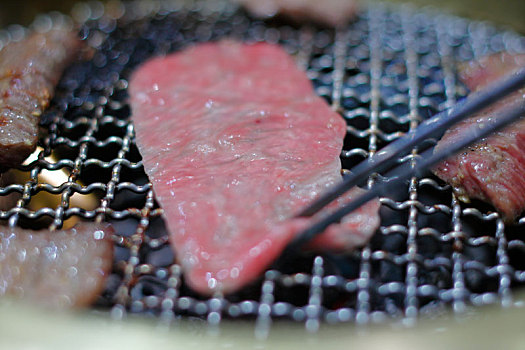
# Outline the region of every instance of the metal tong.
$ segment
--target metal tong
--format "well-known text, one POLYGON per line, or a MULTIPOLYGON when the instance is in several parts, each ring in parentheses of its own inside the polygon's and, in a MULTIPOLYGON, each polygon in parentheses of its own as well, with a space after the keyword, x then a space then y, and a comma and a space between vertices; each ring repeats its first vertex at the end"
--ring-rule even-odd
POLYGON ((423 142, 432 139, 440 138, 447 129, 451 126, 494 103, 525 85, 525 66, 510 77, 500 81, 463 100, 451 109, 441 112, 420 124, 420 126, 381 150, 367 160, 362 162, 352 169, 351 174, 344 178, 343 182, 322 195, 303 210, 296 216, 303 217, 313 216, 334 200, 373 174, 383 172, 394 167, 393 172, 394 176, 387 181, 381 181, 377 182, 365 192, 332 213, 324 217, 301 233, 289 244, 288 249, 297 249, 325 230, 330 225, 339 221, 345 216, 374 198, 386 195, 390 189, 398 187, 414 176, 419 177, 434 165, 456 153, 480 139, 508 125, 525 114, 525 100, 515 103, 502 111, 500 117, 492 123, 482 126, 478 125, 465 133, 462 141, 433 153, 431 143, 423 142), (411 151, 415 146, 421 151, 429 147, 413 165, 402 164, 394 168, 400 157, 411 151))

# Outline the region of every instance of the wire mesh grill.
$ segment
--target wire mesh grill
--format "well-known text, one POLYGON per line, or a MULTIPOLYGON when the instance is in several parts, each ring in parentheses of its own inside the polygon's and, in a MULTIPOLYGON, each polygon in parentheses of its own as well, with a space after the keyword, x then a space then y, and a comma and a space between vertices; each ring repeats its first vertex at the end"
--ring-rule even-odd
MULTIPOLYGON (((377 4, 362 11, 348 26, 333 31, 310 26, 294 27, 278 20, 259 22, 231 4, 212 1, 189 4, 175 2, 93 3, 76 5, 72 15, 82 23, 81 35, 95 50, 91 60, 77 63, 68 69, 60 83, 51 108, 44 118, 47 132, 40 142, 43 149, 37 160, 21 168, 28 178, 26 182, 0 187, 0 199, 14 193, 21 197, 16 205, 0 212, 0 218, 11 225, 60 227, 67 218, 78 217, 89 220, 102 219, 114 223, 115 261, 106 289, 95 307, 110 312, 115 319, 130 313, 153 315, 170 324, 180 316, 196 317, 216 326, 223 318, 254 319, 260 333, 268 332, 272 320, 283 319, 303 322, 308 330, 316 330, 322 322, 332 323, 351 322, 359 323, 380 322, 391 317, 412 321, 423 315, 434 315, 447 307, 462 314, 471 306, 496 303, 513 305, 512 288, 525 282, 525 244, 521 234, 525 217, 515 226, 506 226, 496 213, 481 203, 465 204, 458 201, 447 186, 432 176, 412 179, 402 195, 381 198, 381 228, 366 247, 344 255, 301 255, 285 270, 268 270, 258 282, 235 294, 204 299, 188 289, 168 242, 165 226, 134 142, 134 132, 127 100, 127 79, 134 68, 149 57, 178 50, 192 43, 232 37, 247 41, 266 41, 281 44, 306 71, 318 94, 338 109, 347 122, 348 131, 341 157, 344 168, 348 169, 418 125, 420 121, 454 104, 466 91, 456 77, 456 63, 499 51, 525 52, 525 39, 513 33, 500 31, 488 25, 432 12, 415 12, 409 8, 392 8, 377 4), (40 191, 60 198, 58 206, 32 210, 29 205, 40 191), (100 201, 92 211, 73 205, 71 199, 76 194, 95 194, 100 201), (57 185, 42 182, 38 176, 44 171, 58 172, 63 169, 69 174, 67 181, 57 185)), ((2 45, 20 36, 21 27, 12 27, 0 34, 2 45)), ((39 17, 34 23, 41 29, 60 19, 55 15, 39 17)), ((416 150, 398 162, 411 162, 419 155, 416 150)))

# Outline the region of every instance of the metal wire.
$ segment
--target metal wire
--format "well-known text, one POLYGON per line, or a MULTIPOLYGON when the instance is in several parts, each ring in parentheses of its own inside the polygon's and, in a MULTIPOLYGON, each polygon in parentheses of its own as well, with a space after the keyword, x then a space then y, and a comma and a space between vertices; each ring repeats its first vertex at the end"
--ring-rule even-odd
MULTIPOLYGON (((194 3, 137 1, 132 3, 111 2, 106 5, 96 2, 76 5, 72 16, 82 24, 81 35, 95 50, 92 60, 74 65, 64 74, 48 116, 47 135, 40 141, 43 149, 38 160, 21 168, 28 176, 27 182, 0 187, 0 198, 16 192, 22 196, 13 208, 0 212, 0 219, 16 225, 60 227, 66 218, 77 217, 88 220, 108 220, 116 227, 114 270, 96 306, 118 319, 132 313, 155 315, 163 325, 174 324, 180 316, 199 319, 211 326, 218 326, 223 319, 254 319, 258 336, 267 337, 275 320, 284 319, 303 323, 309 331, 315 332, 322 322, 333 323, 352 322, 364 324, 394 317, 410 324, 422 316, 435 314, 447 306, 460 315, 476 305, 499 303, 505 306, 513 305, 512 290, 525 282, 525 244, 522 235, 524 217, 514 226, 507 226, 487 205, 460 203, 448 187, 432 176, 411 179, 404 194, 381 198, 381 228, 366 247, 345 255, 300 255, 294 265, 282 270, 270 270, 256 283, 233 295, 216 295, 206 300, 188 289, 168 242, 168 236, 150 184, 145 175, 134 141, 134 132, 127 100, 127 79, 134 68, 149 57, 178 50, 189 44, 216 39, 227 36, 249 41, 266 41, 280 43, 306 71, 318 94, 325 98, 347 121, 348 131, 341 157, 344 167, 348 169, 415 127, 424 119, 455 104, 467 92, 455 77, 456 63, 498 51, 525 52, 525 39, 513 33, 499 31, 484 23, 471 22, 433 12, 417 12, 407 7, 397 8, 376 4, 364 10, 346 27, 333 30, 306 27, 296 28, 278 21, 259 22, 231 4, 211 1, 194 3), (29 206, 35 195, 42 192, 60 196, 59 206, 31 210, 29 206), (57 171, 67 169, 70 178, 59 186, 41 182, 39 175, 44 170, 57 171), (70 205, 74 193, 97 195, 98 208, 90 210, 70 205), (58 161, 43 159, 52 154, 58 157, 58 161)), ((0 46, 19 38, 24 29, 16 26, 0 32, 0 46)), ((64 18, 53 15, 39 17, 36 25, 43 29, 64 18)), ((416 149, 398 162, 412 162, 418 154, 416 149)), ((370 186, 380 174, 376 174, 369 179, 370 186)))

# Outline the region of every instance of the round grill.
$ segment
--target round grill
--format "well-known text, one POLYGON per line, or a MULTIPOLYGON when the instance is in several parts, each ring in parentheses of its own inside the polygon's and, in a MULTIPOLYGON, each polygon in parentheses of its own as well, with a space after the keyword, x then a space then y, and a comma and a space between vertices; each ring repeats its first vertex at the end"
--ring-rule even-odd
MULTIPOLYGON (((376 4, 360 12, 357 18, 343 28, 332 30, 310 26, 296 27, 277 19, 260 22, 229 3, 201 2, 191 5, 175 2, 143 2, 125 3, 111 2, 105 7, 99 3, 77 5, 72 13, 82 24, 81 35, 94 49, 92 58, 69 67, 60 83, 51 108, 45 117, 47 133, 41 140, 42 151, 38 160, 22 168, 30 176, 27 182, 0 188, 0 197, 16 192, 23 196, 16 207, 0 212, 0 218, 12 225, 60 227, 65 219, 76 217, 91 220, 98 218, 112 222, 116 228, 114 268, 106 289, 95 307, 119 319, 130 313, 153 315, 170 324, 180 316, 202 319, 215 326, 223 319, 254 319, 259 332, 268 332, 272 320, 282 319, 305 323, 306 329, 315 331, 321 322, 333 323, 352 322, 362 324, 394 317, 410 322, 423 315, 435 315, 448 307, 457 313, 464 313, 473 305, 499 303, 505 306, 513 304, 512 288, 525 282, 525 245, 522 234, 525 217, 516 225, 507 227, 491 208, 477 202, 467 205, 458 201, 447 186, 434 177, 413 178, 403 191, 381 199, 381 227, 366 247, 346 255, 301 255, 283 270, 269 269, 258 282, 233 295, 204 299, 187 288, 170 246, 165 226, 135 145, 127 92, 127 80, 134 68, 150 57, 176 51, 194 43, 231 37, 246 41, 265 41, 281 44, 306 71, 317 92, 340 111, 349 125, 341 160, 347 170, 416 126, 423 120, 452 105, 467 93, 455 75, 457 63, 498 51, 525 52, 525 39, 511 32, 501 32, 488 25, 432 12, 416 12, 406 7, 391 8, 376 4), (61 198, 60 205, 31 211, 28 206, 38 192, 47 192, 61 198), (74 193, 97 195, 100 200, 97 209, 89 210, 69 204, 74 193), (68 181, 56 186, 38 180, 42 170, 58 171, 65 168, 70 175, 68 181), (52 154, 58 157, 58 161, 43 159, 52 154)), ((14 27, 2 33, 3 42, 16 39, 20 28, 14 27)), ((39 17, 34 25, 44 27, 58 18, 52 15, 39 17)), ((411 162, 418 154, 416 150, 398 162, 411 162)), ((367 182, 372 184, 379 174, 367 182)))

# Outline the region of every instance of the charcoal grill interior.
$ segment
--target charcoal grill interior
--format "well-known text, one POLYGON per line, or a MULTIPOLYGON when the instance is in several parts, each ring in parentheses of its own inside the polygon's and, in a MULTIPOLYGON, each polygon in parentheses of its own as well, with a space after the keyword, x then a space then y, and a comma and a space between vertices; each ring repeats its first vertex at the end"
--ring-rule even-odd
MULTIPOLYGON (((423 120, 453 105, 468 93, 456 78, 456 64, 498 51, 525 52, 525 39, 516 34, 499 30, 485 23, 472 22, 430 10, 419 12, 407 7, 391 7, 376 3, 363 9, 355 20, 337 30, 295 25, 279 18, 263 21, 252 18, 233 4, 219 2, 124 2, 78 4, 73 11, 73 18, 82 23, 80 34, 95 50, 90 60, 74 64, 64 74, 51 107, 44 117, 44 133, 39 143, 43 149, 38 160, 22 167, 30 180, 0 188, 0 196, 18 192, 22 197, 16 206, 0 213, 0 220, 9 225, 60 227, 67 218, 75 217, 85 220, 105 220, 114 223, 115 261, 107 286, 94 308, 120 320, 130 314, 149 315, 168 325, 181 317, 201 320, 215 326, 225 319, 253 320, 260 332, 268 332, 272 321, 283 320, 303 323, 308 330, 315 331, 321 323, 367 323, 384 321, 392 318, 409 322, 450 309, 458 315, 484 304, 513 305, 513 291, 525 282, 525 245, 523 235, 524 217, 515 225, 506 225, 489 206, 476 202, 469 204, 460 203, 445 184, 431 175, 412 179, 402 191, 381 199, 381 227, 367 246, 350 254, 340 255, 303 253, 284 269, 270 269, 256 282, 236 294, 205 299, 188 289, 168 243, 166 229, 135 144, 128 102, 127 81, 133 69, 149 57, 176 51, 194 43, 231 37, 247 41, 264 41, 281 44, 307 73, 317 93, 338 109, 347 122, 348 131, 341 157, 344 168, 349 169, 416 126, 423 120), (60 205, 31 211, 27 206, 38 192, 47 192, 61 198, 60 205), (39 182, 38 175, 45 170, 68 170, 70 178, 59 186, 39 182), (92 194, 99 198, 99 206, 92 211, 69 204, 73 193, 92 194), (58 157, 56 161, 44 160, 49 154, 58 157)), ((64 18, 56 14, 38 16, 33 26, 43 31, 64 18)), ((0 32, 1 45, 19 37, 23 28, 14 26, 0 32)), ((412 162, 417 155, 416 150, 398 162, 412 162)), ((375 176, 368 180, 368 186, 376 180, 375 176)))

